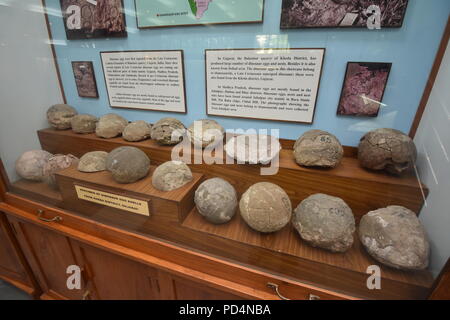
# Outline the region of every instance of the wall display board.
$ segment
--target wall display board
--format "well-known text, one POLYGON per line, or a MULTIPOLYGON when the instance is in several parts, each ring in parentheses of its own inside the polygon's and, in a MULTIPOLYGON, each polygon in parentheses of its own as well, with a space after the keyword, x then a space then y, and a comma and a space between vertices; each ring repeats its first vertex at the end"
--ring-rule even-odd
POLYGON ((408 3, 408 0, 371 0, 349 1, 321 0, 283 0, 282 4, 281 25, 281 29, 298 28, 331 27, 363 27, 372 26, 377 29, 402 26, 408 3))
POLYGON ((159 1, 135 0, 137 22, 138 28, 166 27, 177 26, 241 23, 261 23, 263 19, 264 0, 236 0, 232 1, 226 0, 169 0, 159 1))
POLYGON ((141 109, 185 113, 186 111, 186 99, 184 77, 184 72, 183 51, 179 50, 171 50, 167 51, 122 51, 100 52, 103 69, 110 105, 112 107, 141 109))
POLYGON ((367 116, 374 117, 378 116, 392 64, 390 63, 380 63, 348 62, 347 69, 337 113, 339 115, 344 115, 367 116))
POLYGON ((209 50, 205 51, 207 98, 207 114, 219 116, 236 117, 306 123, 312 123, 316 104, 324 57, 325 49, 239 49, 209 50))
POLYGON ((98 98, 98 92, 97 87, 93 65, 92 61, 72 61, 72 67, 74 74, 75 81, 79 97, 98 98))
POLYGON ((66 33, 67 40, 92 38, 113 37, 127 37, 125 18, 123 4, 123 0, 99 0, 95 1, 91 0, 60 0, 61 9, 66 33))

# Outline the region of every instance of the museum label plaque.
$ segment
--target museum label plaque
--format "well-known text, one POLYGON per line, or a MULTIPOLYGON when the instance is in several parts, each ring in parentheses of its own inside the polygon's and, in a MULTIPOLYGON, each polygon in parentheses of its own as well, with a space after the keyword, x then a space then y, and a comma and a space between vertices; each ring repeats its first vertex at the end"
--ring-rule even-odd
POLYGON ((86 187, 78 185, 75 185, 76 192, 79 199, 118 209, 146 216, 150 216, 149 205, 149 201, 145 201, 123 196, 86 187))
POLYGON ((101 52, 101 57, 103 69, 110 105, 111 107, 140 109, 184 113, 186 112, 186 103, 184 77, 183 50, 171 50, 169 51, 123 51, 101 52))
POLYGON ((305 123, 312 123, 316 104, 324 57, 325 49, 227 49, 223 50, 205 50, 207 98, 207 115, 248 118, 305 123))

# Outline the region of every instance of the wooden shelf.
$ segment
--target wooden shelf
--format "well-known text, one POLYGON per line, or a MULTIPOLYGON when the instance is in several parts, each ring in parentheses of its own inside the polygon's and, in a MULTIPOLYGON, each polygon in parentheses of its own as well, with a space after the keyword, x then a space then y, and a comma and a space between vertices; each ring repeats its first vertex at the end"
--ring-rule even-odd
MULTIPOLYGON (((357 221, 369 211, 390 205, 402 205, 419 214, 429 190, 412 174, 398 177, 378 172, 372 172, 360 167, 357 159, 351 156, 345 157, 337 168, 331 169, 307 168, 296 165, 291 150, 283 149, 280 153, 280 167, 278 173, 272 176, 260 176, 260 165, 222 164, 207 165, 203 164, 189 164, 190 168, 194 171, 204 174, 205 178, 220 177, 225 179, 234 185, 240 195, 255 182, 266 181, 277 184, 287 192, 294 207, 311 194, 318 193, 324 193, 342 198, 352 209, 357 221)), ((60 131, 52 129, 42 129, 38 133, 42 148, 52 153, 71 153, 79 157, 88 152, 98 150, 109 151, 121 146, 135 146, 144 151, 151 159, 153 164, 158 164, 171 160, 172 147, 159 145, 153 140, 147 140, 140 142, 128 142, 120 137, 111 139, 102 139, 93 134, 80 135, 68 130, 60 131)))
MULTIPOLYGON (((150 170, 148 176, 136 182, 128 184, 123 184, 115 182, 110 173, 106 171, 91 173, 85 173, 78 171, 76 167, 72 166, 57 173, 56 178, 63 201, 62 206, 66 209, 91 214, 103 206, 98 204, 79 199, 74 185, 82 186, 109 193, 130 197, 135 197, 139 200, 144 200, 149 202, 150 215, 160 215, 164 213, 176 220, 182 220, 190 211, 194 205, 193 199, 195 190, 202 180, 203 175, 198 173, 193 173, 193 178, 190 182, 178 189, 171 191, 163 192, 154 188, 152 184, 152 176, 156 166, 150 166, 150 170)), ((123 212, 123 210, 107 207, 108 211, 115 212, 123 212)))
POLYGON ((35 182, 23 179, 21 179, 11 184, 11 192, 21 195, 34 200, 41 201, 54 206, 60 207, 62 200, 61 195, 59 191, 52 188, 45 183, 41 182, 35 182))
POLYGON ((351 249, 344 253, 333 253, 319 248, 315 248, 305 243, 291 224, 289 224, 277 233, 265 234, 257 232, 248 227, 238 212, 229 223, 220 225, 215 225, 208 222, 199 214, 195 207, 187 217, 182 224, 183 227, 202 232, 218 237, 223 238, 280 253, 307 260, 340 268, 357 273, 367 275, 366 271, 368 266, 373 265, 379 265, 382 270, 382 278, 406 283, 418 286, 429 287, 434 279, 428 271, 407 272, 396 270, 382 265, 367 254, 355 233, 354 243, 351 249))

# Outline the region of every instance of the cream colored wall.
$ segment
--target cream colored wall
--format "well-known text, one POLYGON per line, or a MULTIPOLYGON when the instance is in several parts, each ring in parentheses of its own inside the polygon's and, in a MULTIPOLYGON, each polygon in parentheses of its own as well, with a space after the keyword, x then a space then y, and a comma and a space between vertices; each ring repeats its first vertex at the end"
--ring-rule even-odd
POLYGON ((47 31, 44 15, 42 9, 41 0, 0 0, 0 130, 0 156, 4 163, 11 180, 15 179, 14 163, 17 157, 25 151, 40 148, 36 133, 37 130, 47 126, 45 112, 50 105, 62 102, 62 97, 60 92, 47 31))
POLYGON ((422 211, 420 217, 428 233, 431 244, 431 262, 430 269, 436 276, 444 265, 450 255, 450 50, 448 46, 437 78, 416 136, 415 141, 419 154, 417 166, 421 180, 430 188, 430 194, 422 211))

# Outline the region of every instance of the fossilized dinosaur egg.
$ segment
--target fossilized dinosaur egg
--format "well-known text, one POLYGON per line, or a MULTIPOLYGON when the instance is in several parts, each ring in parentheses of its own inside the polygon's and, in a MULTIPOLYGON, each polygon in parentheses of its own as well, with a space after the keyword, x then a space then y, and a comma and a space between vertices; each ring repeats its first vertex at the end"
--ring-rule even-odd
POLYGON ((242 196, 239 205, 241 216, 248 225, 255 230, 266 233, 278 231, 288 224, 292 215, 292 207, 291 202, 287 194, 282 188, 275 184, 267 182, 262 182, 252 185, 242 196))
POLYGON ((413 140, 408 136, 397 130, 383 128, 385 129, 379 129, 369 132, 362 137, 358 149, 358 158, 361 165, 366 168, 374 170, 384 170, 393 174, 400 174, 413 168, 417 155, 417 151, 413 140))
POLYGON ((119 183, 133 183, 147 176, 150 168, 150 160, 146 154, 141 150, 134 147, 127 146, 123 147, 120 147, 113 150, 109 153, 106 162, 107 171, 110 171, 114 180, 119 183))
POLYGON ((427 268, 429 261, 429 254, 430 248, 426 233, 420 221, 413 211, 401 206, 389 206, 368 213, 361 218, 358 231, 360 240, 369 254, 378 261, 384 264, 398 269, 413 270, 421 270, 427 268))
POLYGON ((205 181, 196 189, 194 201, 199 212, 207 221, 216 224, 222 224, 230 221, 236 212, 237 206, 237 195, 233 186, 225 180, 220 178, 213 178, 205 181))
POLYGON ((100 118, 97 124, 96 129, 96 135, 102 138, 113 138, 121 135, 124 129, 128 124, 127 120, 119 115, 111 113, 105 115, 100 118))
POLYGON ((313 246, 318 247, 334 252, 345 252, 353 245, 353 234, 355 230, 355 220, 351 209, 342 199, 324 194, 315 194, 308 197, 301 202, 294 211, 292 222, 294 226, 299 233, 301 238, 313 246))
POLYGON ((71 120, 76 114, 77 116, 77 112, 72 106, 65 104, 57 104, 50 107, 47 112, 47 117, 48 121, 53 128, 60 130, 71 129, 71 120))
POLYGON ((46 151, 42 150, 32 150, 24 153, 16 160, 15 164, 15 168, 18 175, 23 178, 28 180, 37 181, 43 181, 44 177, 43 170, 44 166, 52 156, 52 154, 46 151))
POLYGON ((342 159, 344 152, 343 148, 338 139, 333 135, 325 131, 319 130, 310 130, 303 134, 295 143, 293 152, 297 164, 305 166, 332 167, 336 167, 342 159))
POLYGON ((157 167, 153 173, 152 178, 152 185, 157 189, 161 191, 171 191, 179 188, 190 182, 193 178, 192 172, 188 166, 184 162, 178 161, 169 161, 164 163, 157 167))
POLYGON ((183 124, 178 120, 174 118, 166 117, 161 119, 153 125, 151 132, 151 138, 155 140, 162 145, 173 145, 177 144, 182 140, 186 130, 183 124))

